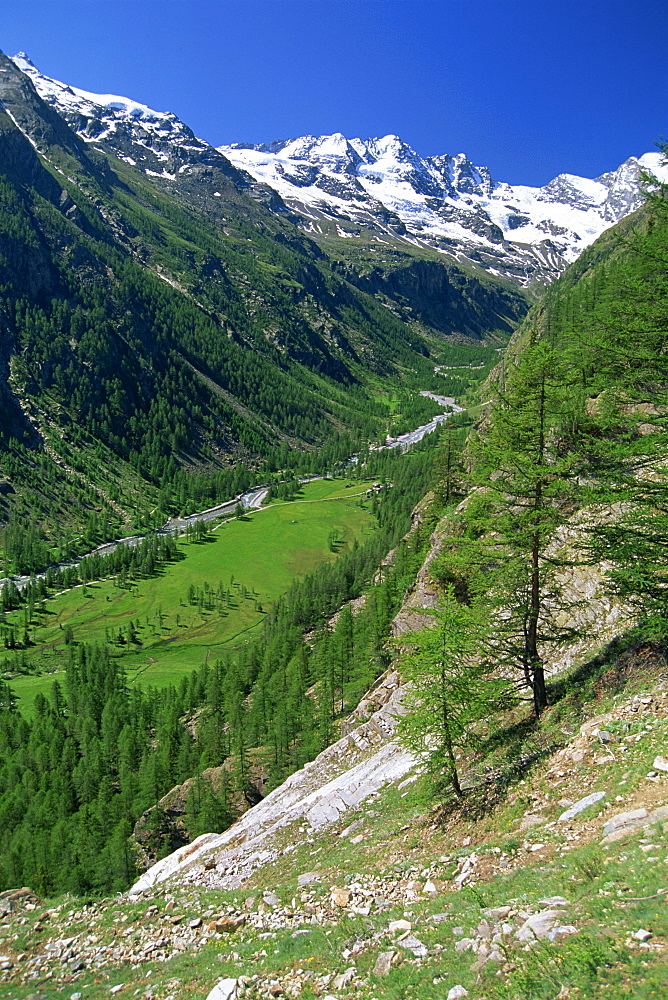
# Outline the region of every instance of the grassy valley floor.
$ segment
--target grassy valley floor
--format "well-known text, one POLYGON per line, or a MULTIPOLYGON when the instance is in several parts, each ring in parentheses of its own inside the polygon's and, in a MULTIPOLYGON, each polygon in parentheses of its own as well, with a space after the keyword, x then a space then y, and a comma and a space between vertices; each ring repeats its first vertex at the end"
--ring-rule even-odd
MULTIPOLYGON (((213 662, 222 652, 236 649, 260 629, 271 602, 284 593, 294 579, 302 577, 373 532, 376 525, 366 493, 371 483, 346 480, 322 480, 304 484, 294 501, 274 502, 218 525, 201 541, 178 541, 184 559, 162 565, 155 575, 119 586, 117 579, 77 586, 46 601, 36 613, 25 658, 40 674, 17 675, 10 679, 23 713, 29 717, 35 694, 46 694, 60 675, 68 641, 92 643, 111 642, 114 655, 121 656, 130 684, 161 686, 174 683, 209 659, 213 662), (134 638, 128 636, 131 621, 134 638)), ((7 616, 6 621, 22 628, 25 613, 22 609, 7 616)))

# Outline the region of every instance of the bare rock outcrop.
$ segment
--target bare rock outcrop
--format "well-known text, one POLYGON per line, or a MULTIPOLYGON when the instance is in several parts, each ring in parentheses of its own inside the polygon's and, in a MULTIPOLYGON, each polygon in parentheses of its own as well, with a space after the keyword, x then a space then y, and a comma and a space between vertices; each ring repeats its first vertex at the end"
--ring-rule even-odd
POLYGON ((345 735, 275 789, 222 834, 205 834, 152 866, 129 891, 136 895, 169 878, 233 889, 243 883, 255 869, 281 853, 280 834, 286 827, 302 824, 299 832, 305 840, 312 832, 335 822, 348 811, 372 796, 383 786, 404 777, 415 765, 414 757, 395 740, 397 715, 401 712, 401 685, 395 672, 383 677, 365 701, 372 708, 374 695, 378 706, 365 721, 351 728, 345 735))

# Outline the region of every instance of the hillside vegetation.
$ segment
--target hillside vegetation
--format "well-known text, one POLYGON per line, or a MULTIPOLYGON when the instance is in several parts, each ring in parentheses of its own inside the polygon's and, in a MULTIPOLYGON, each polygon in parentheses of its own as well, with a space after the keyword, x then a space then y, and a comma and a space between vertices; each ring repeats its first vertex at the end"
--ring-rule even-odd
POLYGON ((454 311, 450 326, 402 315, 387 297, 355 286, 316 244, 250 194, 246 178, 214 149, 173 182, 151 176, 103 148, 85 144, 37 94, 28 78, 1 54, 3 111, 0 115, 0 302, 3 320, 0 360, 0 516, 18 534, 29 524, 32 534, 19 545, 4 545, 8 572, 41 570, 48 559, 85 549, 86 540, 107 540, 128 529, 162 525, 168 515, 206 507, 281 472, 305 474, 333 469, 370 441, 382 439, 391 427, 390 398, 398 392, 408 405, 404 415, 408 420, 437 363, 458 364, 457 342, 477 341, 500 328, 503 341, 527 307, 524 296, 493 277, 454 275, 454 311))
POLYGON ((625 222, 613 243, 608 234, 550 289, 543 302, 530 313, 486 387, 493 397, 468 445, 470 496, 452 520, 450 542, 446 542, 433 569, 447 589, 453 611, 462 608, 461 631, 473 637, 483 658, 514 674, 518 685, 529 689, 537 715, 547 706, 544 665, 553 647, 578 641, 578 612, 584 597, 564 583, 565 571, 579 566, 604 567, 608 590, 629 609, 643 632, 659 638, 666 634, 667 571, 665 553, 668 488, 666 464, 668 285, 668 210, 664 190, 658 189, 631 229, 625 222), (492 620, 492 634, 478 624, 467 624, 464 608, 481 612, 476 621, 492 620), (569 531, 573 540, 569 548, 563 542, 569 531))
POLYGON ((177 1000, 206 995, 222 977, 221 998, 357 996, 362 1000, 432 1000, 445 996, 546 1000, 660 995, 666 968, 665 880, 667 563, 668 199, 657 188, 643 211, 591 248, 531 312, 482 389, 476 425, 463 413, 407 452, 368 449, 368 442, 432 416, 435 402, 418 391, 461 393, 489 374, 494 349, 439 341, 433 302, 398 317, 384 301, 395 278, 375 272, 375 290, 340 274, 317 247, 250 198, 237 176, 213 161, 206 175, 221 193, 215 225, 203 219, 195 187, 179 201, 170 190, 82 142, 10 71, 0 112, 3 350, 3 552, 8 570, 35 573, 59 554, 86 549, 133 519, 147 527, 265 481, 273 483, 268 507, 177 541, 160 535, 27 582, 21 595, 9 582, 2 591, 6 678, 0 683, 0 889, 2 980, 17 1000, 58 990, 177 1000), (370 688, 403 664, 421 695, 399 728, 406 745, 401 781, 364 786, 316 822, 308 812, 272 832, 271 850, 256 847, 247 865, 235 818, 269 793, 292 800, 282 781, 322 781, 393 746, 395 719, 379 721, 370 688), (179 847, 182 871, 141 899, 108 898, 179 847), (200 859, 193 838, 228 830, 225 850, 200 859), (346 468, 349 479, 298 486, 296 474, 346 468), (603 593, 624 635, 603 634, 596 601, 603 593), (16 701, 34 694, 32 716, 16 701))

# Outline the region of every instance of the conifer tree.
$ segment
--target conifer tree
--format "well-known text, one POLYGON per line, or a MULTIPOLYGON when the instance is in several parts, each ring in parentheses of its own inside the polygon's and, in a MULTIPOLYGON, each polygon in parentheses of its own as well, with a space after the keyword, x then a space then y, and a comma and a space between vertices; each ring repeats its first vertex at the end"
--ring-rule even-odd
POLYGON ((572 374, 566 354, 547 344, 534 342, 525 350, 515 368, 508 373, 492 407, 487 428, 471 445, 473 494, 463 515, 469 538, 461 543, 459 559, 471 563, 466 572, 474 591, 484 596, 490 611, 498 622, 498 659, 521 671, 524 684, 530 689, 537 716, 548 705, 542 650, 545 643, 570 638, 573 633, 554 627, 554 610, 565 600, 558 590, 547 551, 556 529, 567 520, 577 489, 577 458, 564 441, 565 429, 570 425, 581 398, 573 391, 572 374))
POLYGON ((594 560, 611 562, 609 580, 612 591, 634 608, 640 622, 662 635, 668 631, 668 432, 668 186, 655 184, 648 199, 646 219, 625 242, 623 255, 608 269, 606 293, 590 317, 598 363, 591 377, 591 394, 595 401, 591 436, 587 443, 592 467, 590 501, 598 515, 590 531, 589 551, 594 560))
POLYGON ((406 636, 404 644, 409 650, 401 659, 401 672, 410 687, 405 705, 409 712, 400 719, 399 728, 401 738, 424 764, 434 791, 440 795, 449 788, 461 799, 463 792, 457 759, 461 750, 478 746, 481 741, 481 723, 496 709, 510 702, 509 682, 492 673, 489 657, 490 629, 484 607, 459 604, 450 590, 443 596, 440 606, 434 613, 434 624, 423 631, 406 636))

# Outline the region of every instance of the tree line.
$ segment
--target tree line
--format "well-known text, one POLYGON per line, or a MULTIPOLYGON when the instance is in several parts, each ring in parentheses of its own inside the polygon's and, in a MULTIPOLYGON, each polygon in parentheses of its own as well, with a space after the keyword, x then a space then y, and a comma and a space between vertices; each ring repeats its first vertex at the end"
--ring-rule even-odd
POLYGON ((416 638, 404 664, 414 688, 413 714, 404 725, 407 741, 426 759, 434 782, 461 794, 454 750, 480 737, 481 723, 495 706, 528 696, 536 717, 549 705, 544 665, 555 645, 566 644, 581 636, 577 612, 584 598, 565 583, 564 571, 578 564, 603 570, 605 587, 632 611, 637 634, 662 641, 668 634, 668 436, 668 201, 665 188, 657 187, 633 227, 585 253, 530 314, 497 373, 492 403, 468 441, 465 482, 467 500, 450 516, 449 540, 434 565, 444 597, 432 629, 416 638), (558 544, 561 529, 575 529, 577 541, 558 544))

